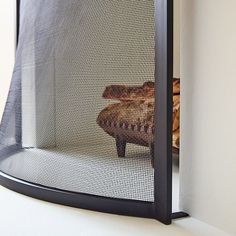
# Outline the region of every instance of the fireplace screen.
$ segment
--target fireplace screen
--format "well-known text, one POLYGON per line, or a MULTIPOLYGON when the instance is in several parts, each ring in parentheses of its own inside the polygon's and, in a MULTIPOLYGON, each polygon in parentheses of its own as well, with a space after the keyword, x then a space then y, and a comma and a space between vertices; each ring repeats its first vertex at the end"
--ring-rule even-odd
MULTIPOLYGON (((163 10, 167 16, 168 4, 164 4, 158 11, 158 1, 116 1, 72 0, 40 1, 20 0, 19 38, 12 82, 0 130, 0 166, 3 184, 20 192, 43 199, 68 205, 120 214, 154 217, 168 224, 171 215, 164 219, 156 216, 158 194, 155 173, 158 169, 158 161, 155 161, 155 132, 156 111, 155 104, 157 83, 157 53, 155 40, 155 14, 163 10)), ((171 79, 167 84, 173 91, 173 111, 171 102, 169 114, 173 115, 173 122, 167 125, 173 139, 166 147, 178 154, 179 144, 179 102, 180 86, 179 79, 171 79)), ((165 211, 170 212, 171 203, 161 206, 165 211)), ((164 87, 165 83, 160 82, 160 86, 164 87)), ((163 186, 169 184, 164 180, 163 186)), ((160 52, 160 57, 166 52, 160 52)), ((171 0, 169 6, 171 13, 171 0)), ((168 71, 167 76, 172 74, 168 71)))

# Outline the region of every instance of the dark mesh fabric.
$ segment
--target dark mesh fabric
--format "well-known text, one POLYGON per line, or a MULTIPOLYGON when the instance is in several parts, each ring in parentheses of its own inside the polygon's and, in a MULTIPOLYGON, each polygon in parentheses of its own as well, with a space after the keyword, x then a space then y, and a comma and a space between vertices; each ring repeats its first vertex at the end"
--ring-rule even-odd
POLYGON ((0 170, 15 177, 42 185, 76 192, 80 192, 109 197, 150 201, 154 200, 153 191, 154 171, 151 164, 150 147, 138 140, 139 145, 128 142, 125 157, 118 157, 115 138, 105 132, 97 122, 97 118, 100 112, 108 106, 120 101, 102 98, 105 88, 110 85, 133 86, 142 86, 145 82, 154 80, 154 0, 143 1, 93 0, 55 0, 51 1, 39 0, 21 0, 21 13, 19 42, 16 57, 16 62, 10 91, 0 130, 0 170))
POLYGON ((2 158, 16 151, 21 149, 22 134, 21 125, 21 73, 20 68, 15 67, 9 92, 2 119, 0 127, 0 157, 2 158))

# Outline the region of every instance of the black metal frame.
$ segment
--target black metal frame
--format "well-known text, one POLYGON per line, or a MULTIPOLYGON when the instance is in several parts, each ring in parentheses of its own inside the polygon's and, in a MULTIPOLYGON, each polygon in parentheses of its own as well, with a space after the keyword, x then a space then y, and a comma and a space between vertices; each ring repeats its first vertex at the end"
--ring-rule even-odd
POLYGON ((156 35, 155 40, 156 45, 155 48, 155 82, 156 97, 155 110, 156 108, 155 117, 155 122, 156 126, 154 152, 156 157, 154 163, 155 167, 154 184, 155 191, 156 213, 157 219, 167 224, 171 223, 172 205, 172 114, 173 106, 172 102, 173 90, 172 84, 173 72, 173 0, 165 1, 159 1, 157 0, 155 6, 155 31, 156 35))
MULTIPOLYGON (((172 219, 187 216, 187 214, 182 212, 172 213, 172 105, 172 91, 173 57, 173 0, 155 0, 155 56, 155 64, 156 98, 155 124, 157 124, 155 135, 154 154, 154 167, 155 173, 154 178, 154 202, 149 202, 111 198, 98 196, 82 193, 74 192, 48 187, 22 180, 18 178, 11 176, 6 173, 0 172, 0 184, 12 190, 32 197, 51 202, 69 206, 98 211, 123 215, 135 216, 149 218, 154 218, 165 224, 170 224, 172 219)), ((17 42, 18 44, 20 17, 20 0, 17 0, 17 42)))
POLYGON ((16 46, 18 45, 19 37, 20 23, 20 4, 21 0, 16 0, 16 46))

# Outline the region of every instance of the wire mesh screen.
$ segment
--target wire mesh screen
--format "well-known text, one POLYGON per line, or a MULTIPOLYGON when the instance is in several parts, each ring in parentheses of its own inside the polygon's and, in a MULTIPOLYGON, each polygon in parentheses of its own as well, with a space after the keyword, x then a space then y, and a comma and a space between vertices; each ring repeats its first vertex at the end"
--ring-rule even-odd
POLYGON ((5 115, 1 127, 1 151, 5 147, 18 143, 18 151, 1 159, 0 166, 1 171, 24 180, 55 188, 109 197, 150 201, 154 200, 153 191, 154 171, 151 163, 153 135, 154 97, 154 1, 150 0, 143 1, 71 0, 38 1, 22 0, 21 5, 20 33, 15 68, 9 100, 5 110, 5 115), (19 148, 22 142, 23 149, 19 148))

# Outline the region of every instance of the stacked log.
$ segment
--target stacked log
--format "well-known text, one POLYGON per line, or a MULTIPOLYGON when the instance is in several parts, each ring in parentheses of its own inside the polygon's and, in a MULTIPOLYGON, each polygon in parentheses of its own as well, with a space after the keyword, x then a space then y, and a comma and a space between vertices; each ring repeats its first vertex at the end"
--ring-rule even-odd
MULTIPOLYGON (((100 112, 97 119, 98 125, 107 133, 116 139, 116 141, 118 156, 125 156, 125 149, 126 143, 132 143, 145 146, 149 146, 151 149, 153 148, 153 142, 155 127, 154 121, 155 89, 154 82, 148 81, 141 86, 135 86, 113 85, 106 87, 102 98, 109 99, 118 100, 119 102, 109 105, 100 112)), ((173 79, 173 122, 172 126, 173 136, 173 148, 178 151, 179 147, 180 100, 180 79, 173 79)), ((150 151, 153 153, 153 150, 150 151)))

